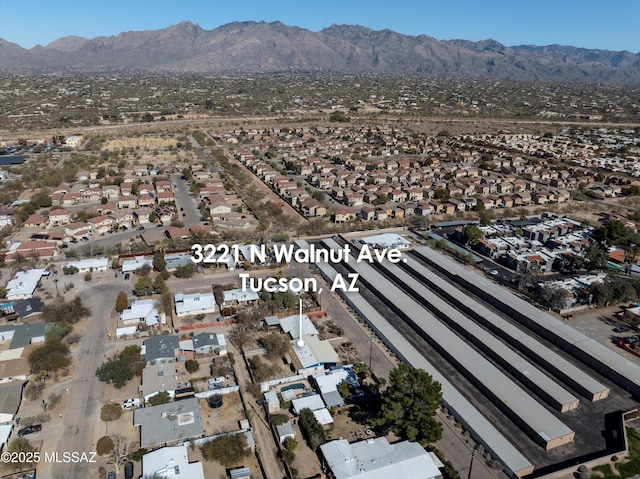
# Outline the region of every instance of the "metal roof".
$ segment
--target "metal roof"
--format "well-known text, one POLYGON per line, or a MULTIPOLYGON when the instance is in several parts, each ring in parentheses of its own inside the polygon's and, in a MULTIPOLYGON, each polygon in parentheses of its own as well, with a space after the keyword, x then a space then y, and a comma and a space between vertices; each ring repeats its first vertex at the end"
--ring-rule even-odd
MULTIPOLYGON (((501 371, 454 333, 443 323, 430 314, 427 310, 367 263, 351 261, 348 266, 360 275, 360 281, 365 281, 373 291, 377 293, 381 299, 393 298, 393 308, 421 334, 433 346, 437 348, 444 357, 478 386, 482 388, 485 395, 493 400, 495 405, 509 414, 518 422, 518 426, 535 441, 547 446, 557 441, 564 442, 572 440, 574 432, 535 400, 501 371)), ((339 248, 336 242, 330 239, 324 239, 324 244, 331 248, 339 248)))
POLYGON ((451 327, 478 347, 532 390, 540 392, 542 397, 553 407, 563 412, 578 407, 579 400, 557 383, 555 379, 550 378, 537 367, 466 316, 436 295, 412 276, 395 265, 380 262, 380 267, 406 288, 412 289, 422 300, 427 303, 430 310, 435 312, 451 327))
MULTIPOLYGON (((441 384, 444 402, 449 408, 471 433, 473 437, 480 441, 485 447, 489 451, 500 460, 508 471, 523 475, 533 471, 533 465, 510 441, 429 362, 425 357, 358 293, 354 292, 341 293, 351 308, 357 312, 396 355, 412 367, 424 369, 436 380, 441 384)), ((333 281, 337 273, 333 267, 326 263, 316 263, 326 280, 333 281)), ((302 248, 308 247, 308 243, 303 240, 297 240, 296 245, 302 248)))
MULTIPOLYGON (((404 267, 418 274, 427 284, 431 288, 488 328, 493 332, 517 347, 519 351, 523 352, 550 371, 561 377, 563 381, 580 393, 592 400, 602 399, 608 395, 609 389, 605 386, 531 336, 528 332, 524 331, 507 321, 460 290, 453 288, 443 279, 408 256, 404 267)), ((438 260, 450 271, 461 267, 447 258, 438 260)), ((477 282, 482 282, 479 278, 477 282)))
POLYGON ((496 285, 492 282, 487 282, 475 272, 465 269, 450 261, 443 261, 443 256, 425 247, 416 250, 421 256, 441 272, 445 274, 464 287, 481 295, 494 299, 494 306, 547 339, 600 373, 609 378, 624 388, 629 388, 635 396, 640 396, 640 366, 628 360, 609 348, 591 339, 587 336, 523 300, 507 290, 496 285))
POLYGON ((350 444, 346 440, 342 439, 331 441, 320 446, 323 456, 336 479, 348 479, 352 478, 367 479, 386 479, 390 477, 408 479, 433 479, 441 477, 441 473, 425 449, 417 443, 408 441, 391 444, 383 437, 368 439, 350 444))

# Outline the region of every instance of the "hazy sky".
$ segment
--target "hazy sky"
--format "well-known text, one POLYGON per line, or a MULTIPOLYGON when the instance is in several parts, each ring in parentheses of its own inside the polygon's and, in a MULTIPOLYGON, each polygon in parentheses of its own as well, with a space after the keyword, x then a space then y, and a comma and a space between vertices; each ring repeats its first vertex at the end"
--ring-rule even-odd
POLYGON ((38 44, 45 45, 60 37, 74 35, 90 38, 113 35, 124 31, 159 29, 188 20, 208 30, 233 21, 276 21, 316 31, 334 24, 358 24, 377 30, 386 28, 410 35, 426 34, 440 40, 457 39, 479 40, 491 38, 509 46, 524 44, 544 45, 559 44, 581 47, 640 52, 640 0, 294 0, 56 0, 0 0, 0 38, 30 48, 38 44))

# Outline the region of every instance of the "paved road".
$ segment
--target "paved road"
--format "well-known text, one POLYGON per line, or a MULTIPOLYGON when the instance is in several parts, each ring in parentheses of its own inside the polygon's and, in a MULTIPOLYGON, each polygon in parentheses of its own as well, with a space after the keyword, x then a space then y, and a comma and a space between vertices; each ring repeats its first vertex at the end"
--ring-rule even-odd
POLYGON ((197 208, 194 200, 190 194, 189 186, 186 180, 181 178, 182 174, 171 174, 170 178, 174 186, 174 193, 176 200, 176 204, 179 210, 180 219, 183 221, 185 228, 199 222, 201 215, 197 208))
POLYGON ((193 136, 188 136, 189 139, 192 145, 203 161, 208 165, 211 172, 216 172, 219 171, 211 159, 207 154, 204 148, 197 141, 193 136))
MULTIPOLYGON (((58 453, 69 452, 95 452, 94 433, 97 412, 99 408, 101 384, 95 374, 98 366, 102 363, 105 350, 109 316, 115 302, 116 297, 121 288, 120 284, 98 284, 83 291, 79 294, 84 303, 91 308, 92 314, 87 323, 85 333, 81 341, 64 415, 63 438, 57 449, 58 453)), ((52 468, 52 478, 57 479, 85 479, 89 477, 87 463, 73 464, 56 463, 52 468)))
MULTIPOLYGON (((445 418, 443 414, 439 413, 438 418, 443 426, 443 435, 441 440, 436 443, 436 446, 451 463, 462 478, 469 477, 469 468, 471 465, 471 456, 475 444, 471 439, 467 444, 465 439, 459 434, 459 430, 455 429, 452 423, 445 418)), ((476 453, 472 467, 472 473, 471 477, 474 479, 506 479, 509 477, 502 471, 497 471, 489 468, 481 456, 476 453)))

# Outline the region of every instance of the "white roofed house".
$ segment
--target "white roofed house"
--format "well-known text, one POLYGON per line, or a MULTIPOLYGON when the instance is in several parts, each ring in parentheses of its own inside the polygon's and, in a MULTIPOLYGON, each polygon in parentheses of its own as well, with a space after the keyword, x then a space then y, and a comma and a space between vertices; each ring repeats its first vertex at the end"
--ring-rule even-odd
POLYGON ((175 309, 178 317, 182 317, 190 315, 212 313, 216 313, 216 303, 213 293, 197 293, 187 294, 179 293, 174 296, 175 309))
POLYGON ((69 262, 65 267, 73 267, 77 268, 80 273, 94 272, 101 271, 106 271, 108 268, 108 258, 87 258, 89 259, 78 260, 69 262))
POLYGON ((153 262, 151 258, 148 259, 143 256, 137 256, 132 259, 127 259, 123 260, 122 265, 122 272, 125 273, 134 271, 138 269, 144 265, 148 265, 153 268, 153 262))
POLYGON ((330 471, 336 479, 382 479, 391 478, 414 479, 438 479, 443 476, 427 451, 416 442, 406 441, 390 444, 384 436, 351 443, 343 439, 331 441, 320 446, 323 470, 326 472, 330 471))
POLYGON ((241 289, 232 289, 234 290, 223 291, 223 301, 222 308, 230 307, 239 305, 244 304, 252 304, 256 302, 259 298, 258 293, 251 291, 245 291, 241 289))
POLYGON ((6 299, 11 300, 26 299, 31 298, 36 289, 38 283, 43 276, 48 276, 49 274, 45 269, 33 269, 22 272, 17 272, 13 278, 8 283, 6 287, 7 289, 6 299))
POLYGON ((165 313, 159 313, 157 306, 157 301, 152 299, 147 299, 143 300, 137 300, 132 303, 130 307, 122 311, 120 318, 125 325, 133 325, 143 322, 149 327, 161 324, 166 324, 166 317, 165 313))
POLYGON ((166 447, 147 453, 142 458, 142 467, 143 477, 147 478, 156 477, 161 477, 169 479, 176 478, 201 479, 205 478, 203 467, 201 462, 188 463, 187 444, 183 444, 178 446, 166 447))

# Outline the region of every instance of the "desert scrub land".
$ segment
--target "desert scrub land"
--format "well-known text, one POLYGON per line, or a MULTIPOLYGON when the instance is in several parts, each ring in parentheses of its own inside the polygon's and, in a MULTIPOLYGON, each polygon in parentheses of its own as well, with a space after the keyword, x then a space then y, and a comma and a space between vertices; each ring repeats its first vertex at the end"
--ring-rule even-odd
POLYGON ((177 140, 172 138, 135 137, 130 138, 112 139, 107 141, 102 148, 104 150, 120 150, 124 148, 136 148, 150 150, 156 149, 173 148, 177 147, 177 140))

